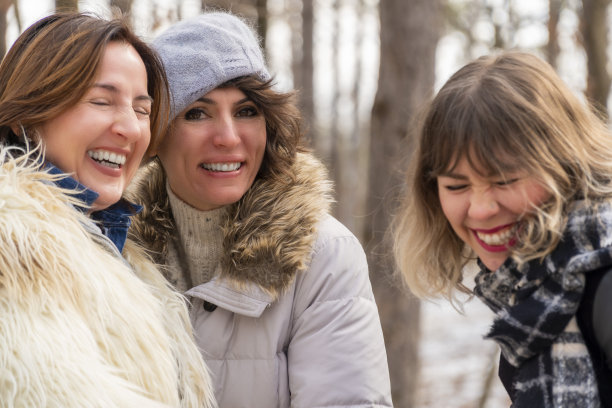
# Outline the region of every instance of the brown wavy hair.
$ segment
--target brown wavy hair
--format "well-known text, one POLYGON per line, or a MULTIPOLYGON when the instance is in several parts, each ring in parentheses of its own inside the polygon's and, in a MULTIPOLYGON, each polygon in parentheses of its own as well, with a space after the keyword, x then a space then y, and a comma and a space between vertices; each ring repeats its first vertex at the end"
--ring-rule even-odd
POLYGON ((7 144, 17 144, 25 135, 36 136, 36 129, 45 122, 57 116, 76 104, 93 84, 108 42, 124 42, 134 47, 144 63, 147 74, 148 93, 153 99, 150 118, 151 140, 146 156, 159 145, 162 127, 167 122, 168 88, 163 66, 156 53, 132 31, 125 18, 119 17, 109 20, 82 13, 57 13, 39 20, 21 34, 11 48, 0 65, 0 142, 7 144), (13 129, 21 129, 24 134, 15 134, 13 129))
POLYGON ((453 168, 461 158, 466 158, 471 165, 486 174, 499 174, 520 169, 539 179, 552 197, 536 209, 534 216, 524 220, 518 245, 511 255, 519 262, 542 258, 555 248, 565 227, 568 204, 577 199, 593 199, 612 196, 612 137, 606 125, 588 103, 576 96, 558 76, 550 65, 534 55, 516 51, 508 51, 497 55, 482 57, 464 66, 451 77, 428 105, 417 135, 418 144, 407 175, 407 187, 402 209, 396 215, 393 229, 395 258, 404 280, 415 294, 425 297, 441 294, 453 301, 452 289, 469 292, 462 282, 464 265, 475 255, 454 232, 443 214, 438 196, 437 176, 453 168))

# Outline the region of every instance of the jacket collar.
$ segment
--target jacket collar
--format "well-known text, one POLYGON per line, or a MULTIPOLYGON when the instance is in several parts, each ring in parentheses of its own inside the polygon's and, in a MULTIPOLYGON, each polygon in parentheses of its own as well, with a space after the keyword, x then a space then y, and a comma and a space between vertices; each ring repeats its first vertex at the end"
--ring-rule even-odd
POLYGON ((258 285, 250 284, 242 288, 237 288, 233 283, 224 279, 214 278, 212 280, 188 290, 185 295, 199 298, 212 303, 232 312, 246 316, 256 318, 260 317, 264 310, 270 306, 274 301, 275 297, 267 291, 262 290, 258 285))
MULTIPOLYGON (((328 213, 331 205, 331 184, 328 180, 326 168, 309 153, 298 153, 289 171, 289 175, 272 179, 257 179, 240 201, 230 206, 223 226, 224 234, 224 255, 219 265, 217 278, 236 288, 244 288, 254 284, 275 299, 290 286, 298 272, 307 268, 316 233, 317 224, 324 214, 328 213)), ((143 205, 143 211, 135 219, 129 236, 158 255, 156 261, 164 263, 168 245, 175 232, 175 228, 165 187, 165 174, 158 161, 154 161, 140 171, 130 189, 129 197, 143 205)))
MULTIPOLYGON (((102 233, 110 239, 121 253, 127 237, 127 233, 131 222, 131 217, 141 211, 142 207, 129 202, 122 198, 116 203, 103 210, 92 212, 90 216, 98 225, 102 233)), ((70 191, 70 195, 77 200, 76 208, 82 212, 86 212, 99 196, 99 194, 83 185, 51 163, 47 162, 44 165, 45 170, 53 175, 63 176, 58 178, 54 179, 55 184, 67 191, 70 191)))

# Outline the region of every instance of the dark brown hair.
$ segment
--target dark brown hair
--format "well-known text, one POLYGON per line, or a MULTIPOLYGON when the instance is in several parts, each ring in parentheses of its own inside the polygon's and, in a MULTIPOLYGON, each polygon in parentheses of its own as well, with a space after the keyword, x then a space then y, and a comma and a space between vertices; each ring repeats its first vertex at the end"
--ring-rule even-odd
POLYGON ((292 166, 299 147, 302 134, 302 128, 301 115, 296 105, 294 92, 282 93, 272 89, 272 81, 263 82, 253 76, 245 76, 228 81, 217 88, 235 87, 241 91, 261 110, 266 122, 266 145, 264 157, 258 175, 262 178, 288 176, 287 170, 292 166))

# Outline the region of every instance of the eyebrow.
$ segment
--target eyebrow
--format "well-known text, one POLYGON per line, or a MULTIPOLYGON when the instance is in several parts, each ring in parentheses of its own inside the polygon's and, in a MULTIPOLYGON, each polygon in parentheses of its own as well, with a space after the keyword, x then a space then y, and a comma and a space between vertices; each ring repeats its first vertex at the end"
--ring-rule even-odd
POLYGON ((446 172, 438 175, 438 177, 446 177, 460 180, 464 180, 468 179, 468 177, 464 175, 459 174, 450 172, 446 172))
MULTIPOLYGON (((203 97, 196 99, 197 102, 201 102, 206 104, 215 105, 216 105, 216 102, 213 100, 209 98, 203 97)), ((251 102, 251 99, 247 97, 235 102, 234 105, 239 105, 246 102, 251 102)))
MULTIPOLYGON (((111 84, 101 83, 95 83, 92 87, 96 88, 100 88, 111 92, 115 94, 119 94, 119 89, 115 86, 111 84)), ((152 97, 148 95, 140 95, 133 99, 139 101, 145 100, 143 101, 148 101, 152 103, 154 101, 152 97)))

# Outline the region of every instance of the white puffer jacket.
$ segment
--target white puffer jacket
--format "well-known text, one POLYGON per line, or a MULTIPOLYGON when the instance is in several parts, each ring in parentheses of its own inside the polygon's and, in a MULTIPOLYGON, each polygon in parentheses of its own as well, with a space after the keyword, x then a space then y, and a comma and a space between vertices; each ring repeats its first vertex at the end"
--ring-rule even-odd
MULTIPOLYGON (((277 182, 258 180, 235 208, 231 209, 224 225, 224 257, 218 266, 215 279, 187 291, 192 298, 191 316, 198 343, 213 377, 216 398, 222 408, 325 407, 392 407, 386 352, 376 304, 372 293, 364 251, 355 236, 329 214, 329 185, 324 168, 313 156, 300 153, 292 169, 292 176, 277 182)), ((145 245, 160 255, 159 261, 163 263, 168 244, 176 245, 176 231, 169 211, 158 204, 166 202, 165 179, 160 167, 151 166, 142 176, 136 194, 144 205, 143 218, 134 223, 134 232, 145 245)), ((181 272, 170 266, 170 276, 181 272)))

